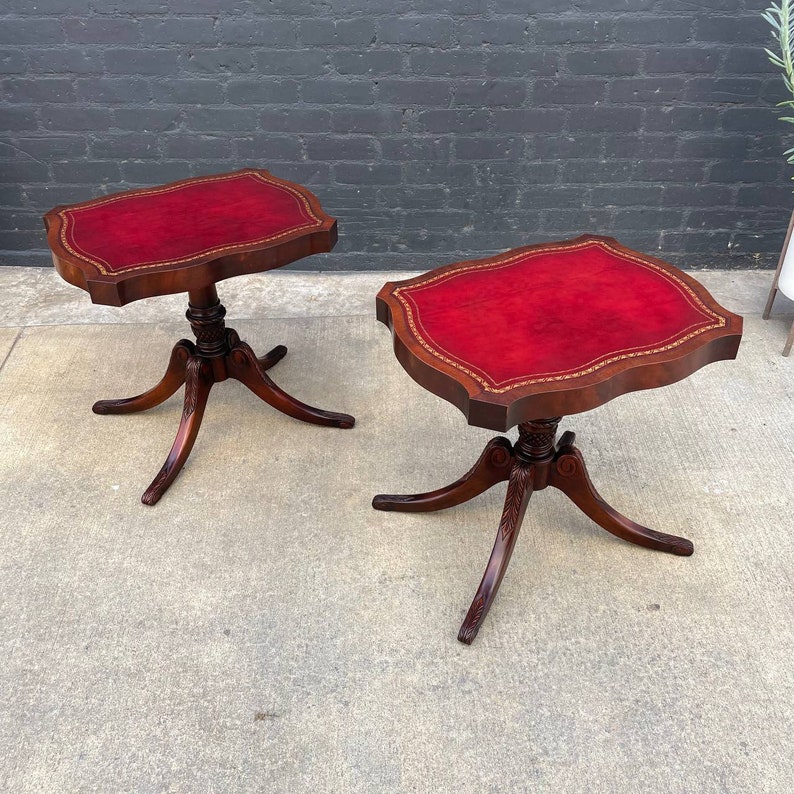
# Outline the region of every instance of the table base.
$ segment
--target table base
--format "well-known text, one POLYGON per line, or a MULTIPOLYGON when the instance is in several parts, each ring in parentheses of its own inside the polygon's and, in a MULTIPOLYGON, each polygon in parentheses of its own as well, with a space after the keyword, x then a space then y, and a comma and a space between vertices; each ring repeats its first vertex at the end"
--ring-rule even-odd
POLYGON ((241 382, 264 401, 289 416, 309 423, 346 429, 354 427, 355 419, 347 414, 324 411, 304 404, 280 389, 265 372, 287 354, 287 347, 279 345, 262 357, 257 357, 251 347, 240 339, 235 331, 224 324, 225 308, 220 304, 215 286, 189 292, 189 306, 186 315, 196 336, 196 344, 184 338, 174 345, 165 375, 157 385, 142 394, 126 399, 98 401, 91 409, 98 414, 123 414, 144 411, 160 404, 170 397, 184 384, 185 390, 183 413, 175 440, 163 466, 143 495, 141 501, 149 506, 155 504, 173 482, 186 461, 197 437, 210 391, 214 384, 232 378, 241 382))
POLYGON ((529 500, 533 492, 550 486, 561 490, 587 515, 602 528, 623 539, 641 546, 682 556, 692 555, 694 548, 689 540, 648 529, 621 515, 601 498, 589 478, 581 451, 574 445, 575 433, 567 431, 555 445, 557 427, 562 417, 525 422, 519 425, 519 438, 514 446, 506 437, 498 437, 491 440, 472 469, 455 483, 435 491, 412 495, 377 495, 372 504, 375 509, 408 512, 436 511, 458 505, 482 493, 499 482, 508 481, 507 493, 494 547, 480 585, 458 634, 458 640, 466 644, 472 643, 495 597, 510 560, 529 500))

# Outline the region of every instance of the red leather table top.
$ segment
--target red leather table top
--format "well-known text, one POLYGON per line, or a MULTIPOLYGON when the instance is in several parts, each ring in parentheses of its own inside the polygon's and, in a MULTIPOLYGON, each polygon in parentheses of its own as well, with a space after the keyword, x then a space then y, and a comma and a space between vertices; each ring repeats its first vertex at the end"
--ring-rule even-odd
POLYGON ((519 421, 586 410, 626 391, 674 382, 708 362, 695 353, 703 345, 717 346, 717 358, 733 357, 741 335, 741 319, 720 307, 695 280, 668 264, 627 249, 608 238, 587 236, 568 241, 520 249, 489 259, 451 265, 410 280, 386 285, 379 295, 379 318, 393 327, 398 358, 418 382, 464 409, 471 423, 503 431, 519 421))
POLYGON ((56 266, 67 280, 89 290, 98 302, 117 303, 93 292, 91 282, 120 284, 149 275, 142 297, 198 287, 235 274, 279 266, 300 257, 283 250, 274 265, 264 257, 243 262, 242 254, 269 249, 273 251, 297 238, 323 232, 329 238, 324 248, 319 242, 315 250, 329 250, 335 240, 335 222, 322 212, 316 198, 301 186, 277 178, 262 170, 247 169, 236 172, 192 179, 149 189, 129 191, 70 206, 56 207, 45 217, 56 266), (212 273, 205 269, 186 278, 159 277, 164 274, 223 259, 227 267, 212 273))

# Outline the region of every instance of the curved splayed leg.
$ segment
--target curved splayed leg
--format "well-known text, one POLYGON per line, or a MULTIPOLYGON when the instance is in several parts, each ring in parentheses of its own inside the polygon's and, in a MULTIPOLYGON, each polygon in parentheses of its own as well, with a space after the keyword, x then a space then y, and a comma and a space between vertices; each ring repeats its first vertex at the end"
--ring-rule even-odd
POLYGON ((589 517, 601 527, 614 535, 632 543, 649 548, 681 556, 690 556, 694 550, 693 544, 687 539, 655 531, 633 522, 612 508, 598 493, 589 478, 581 451, 570 444, 560 444, 554 462, 549 471, 548 484, 562 491, 589 517))
POLYGON ((533 491, 535 465, 518 462, 511 469, 502 516, 493 549, 483 577, 463 623, 458 634, 458 640, 465 644, 471 644, 478 632, 498 591, 511 557, 528 503, 533 491))
POLYGON ((174 480, 189 456, 198 434, 209 394, 214 382, 211 365, 208 360, 198 356, 193 356, 188 360, 186 368, 185 397, 182 416, 176 437, 166 460, 158 474, 144 493, 141 500, 144 504, 151 505, 156 503, 174 480))
POLYGON ((280 389, 265 372, 260 362, 248 344, 239 341, 228 355, 226 360, 229 376, 238 380, 264 401, 280 411, 296 419, 314 424, 348 429, 354 427, 355 418, 346 414, 326 411, 304 404, 280 389))
POLYGON ((496 484, 508 479, 513 459, 513 449, 509 439, 502 437, 498 437, 489 441, 479 459, 465 475, 448 486, 429 492, 411 495, 393 495, 381 494, 374 497, 372 503, 373 508, 380 510, 389 510, 405 512, 421 512, 442 510, 461 504, 481 494, 496 484))
POLYGON ((195 352, 195 345, 187 339, 181 339, 173 348, 166 372, 160 382, 146 392, 130 398, 113 400, 102 400, 95 403, 92 408, 93 412, 97 414, 126 414, 147 410, 160 404, 172 396, 185 383, 185 372, 187 361, 195 352))

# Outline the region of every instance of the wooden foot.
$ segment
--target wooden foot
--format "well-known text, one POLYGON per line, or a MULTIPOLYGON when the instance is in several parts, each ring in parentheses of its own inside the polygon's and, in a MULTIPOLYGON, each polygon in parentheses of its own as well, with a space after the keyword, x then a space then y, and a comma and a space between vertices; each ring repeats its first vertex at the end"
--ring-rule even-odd
POLYGON ((168 366, 165 374, 159 383, 144 393, 130 398, 114 400, 102 400, 95 403, 92 408, 93 412, 97 414, 125 414, 143 411, 155 407, 169 398, 184 384, 186 364, 190 356, 195 353, 195 345, 190 341, 182 338, 173 348, 168 366))
POLYGON ((212 367, 208 360, 198 356, 193 356, 188 361, 186 369, 185 390, 183 413, 175 440, 164 464, 158 474, 144 493, 141 500, 144 504, 151 505, 156 503, 174 480, 188 458, 198 434, 209 394, 213 384, 212 367))
MULTIPOLYGON (((572 445, 572 440, 568 443, 561 443, 548 474, 548 485, 561 490, 589 517, 605 530, 631 543, 681 556, 690 556, 694 550, 693 544, 687 539, 659 532, 637 524, 616 511, 600 497, 589 478, 581 451, 572 445)), ((568 441, 564 436, 562 442, 568 441)))
POLYGON ((513 460, 513 446, 507 438, 498 437, 489 441, 477 462, 465 475, 450 485, 431 492, 412 495, 377 495, 373 498, 372 505, 375 509, 408 512, 420 512, 441 510, 461 504, 477 496, 501 481, 508 480, 513 460))
POLYGON ((142 503, 149 505, 155 504, 172 483, 187 460, 197 436, 210 390, 213 384, 234 376, 261 398, 283 412, 298 419, 316 424, 345 428, 352 428, 356 420, 347 414, 327 412, 301 403, 282 391, 265 372, 287 354, 287 348, 280 344, 259 359, 232 329, 226 328, 224 318, 226 311, 218 299, 215 285, 190 291, 186 316, 196 337, 195 343, 182 339, 174 346, 165 375, 155 387, 137 396, 128 399, 99 401, 92 408, 97 413, 104 414, 142 411, 160 404, 185 384, 185 392, 183 414, 174 443, 163 467, 142 496, 142 503))
POLYGON ((510 560, 526 509, 533 490, 534 466, 517 461, 510 472, 507 492, 502 515, 494 546, 486 569, 478 589, 458 634, 458 640, 465 644, 471 644, 478 632, 495 597, 510 560))
POLYGON ((263 356, 258 358, 260 366, 265 370, 269 369, 285 357, 288 351, 287 347, 283 345, 278 345, 263 356))
POLYGON ((351 416, 346 414, 326 411, 304 404, 280 389, 265 372, 260 361, 247 343, 238 341, 225 359, 229 376, 241 382, 264 401, 284 413, 296 419, 314 424, 348 429, 354 427, 355 419, 351 416))

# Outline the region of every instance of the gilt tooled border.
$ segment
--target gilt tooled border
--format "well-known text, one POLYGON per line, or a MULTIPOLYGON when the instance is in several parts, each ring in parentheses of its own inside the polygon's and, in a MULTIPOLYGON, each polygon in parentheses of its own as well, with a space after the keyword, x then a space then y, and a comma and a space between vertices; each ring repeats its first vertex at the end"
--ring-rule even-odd
MULTIPOLYGON (((229 180, 241 176, 252 176, 268 184, 284 189, 298 199, 309 216, 310 222, 299 225, 278 233, 246 242, 205 249, 190 256, 142 264, 113 270, 108 262, 76 250, 70 245, 67 235, 73 209, 67 208, 56 213, 61 220, 59 238, 62 245, 73 256, 94 266, 103 275, 116 276, 127 272, 179 264, 185 264, 212 254, 221 254, 277 240, 301 230, 311 228, 321 224, 322 220, 315 215, 307 198, 296 189, 276 179, 271 179, 254 170, 231 174, 218 175, 190 181, 190 185, 229 180)), ((186 185, 175 184, 135 191, 133 196, 154 195, 181 189, 186 185)), ((91 207, 99 206, 131 198, 130 193, 126 192, 91 202, 91 207)))
POLYGON ((713 310, 703 302, 690 286, 667 269, 653 262, 617 249, 600 240, 589 240, 566 246, 557 245, 523 252, 498 261, 465 265, 431 277, 424 281, 409 286, 396 288, 393 293, 403 307, 411 332, 422 347, 434 357, 466 374, 480 384, 486 392, 498 394, 529 385, 567 380, 584 376, 617 361, 657 354, 677 347, 696 336, 715 328, 726 327, 726 318, 713 310), (410 304, 401 292, 425 287, 432 283, 472 270, 497 269, 508 265, 522 258, 528 258, 545 253, 577 250, 592 245, 601 247, 620 257, 657 271, 676 283, 694 308, 711 317, 713 321, 696 329, 685 335, 676 337, 672 342, 641 350, 627 348, 605 359, 594 359, 576 370, 528 378, 503 386, 507 381, 496 382, 493 378, 488 380, 452 358, 450 353, 439 345, 433 346, 421 335, 410 304))

